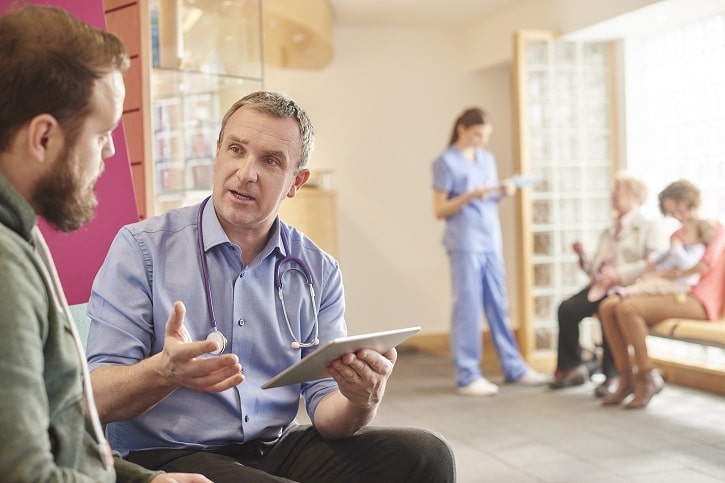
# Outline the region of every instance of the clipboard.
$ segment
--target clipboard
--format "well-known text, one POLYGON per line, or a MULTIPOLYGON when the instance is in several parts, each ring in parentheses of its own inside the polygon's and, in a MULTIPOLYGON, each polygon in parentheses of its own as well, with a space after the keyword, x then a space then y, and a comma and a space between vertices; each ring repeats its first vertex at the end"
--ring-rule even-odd
POLYGON ((421 330, 420 326, 336 338, 327 342, 313 352, 264 383, 261 387, 266 389, 330 377, 327 368, 329 363, 347 353, 355 352, 365 348, 374 350, 381 353, 386 352, 421 330))

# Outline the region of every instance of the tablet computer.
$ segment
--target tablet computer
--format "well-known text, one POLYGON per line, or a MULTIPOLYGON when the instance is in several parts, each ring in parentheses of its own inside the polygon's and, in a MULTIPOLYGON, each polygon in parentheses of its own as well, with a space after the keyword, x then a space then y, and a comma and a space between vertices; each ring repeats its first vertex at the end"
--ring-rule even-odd
POLYGON ((514 184, 515 182, 516 187, 520 189, 528 186, 534 183, 535 179, 532 177, 518 175, 513 178, 514 184))
POLYGON ((400 329, 337 338, 329 341, 307 356, 281 372, 276 376, 264 383, 261 387, 265 389, 330 377, 327 368, 329 363, 347 353, 355 352, 364 348, 371 349, 381 353, 386 352, 419 331, 419 326, 400 329))

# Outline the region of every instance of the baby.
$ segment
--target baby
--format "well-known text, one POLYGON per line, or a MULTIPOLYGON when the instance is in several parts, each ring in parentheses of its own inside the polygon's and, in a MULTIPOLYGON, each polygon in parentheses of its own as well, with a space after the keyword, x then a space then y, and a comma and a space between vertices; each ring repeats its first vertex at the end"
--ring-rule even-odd
POLYGON ((682 296, 699 282, 700 275, 696 273, 688 275, 681 274, 694 267, 701 259, 705 251, 707 243, 712 239, 715 230, 713 225, 708 221, 703 219, 694 219, 686 222, 671 236, 671 247, 667 251, 654 254, 648 259, 648 267, 650 271, 645 274, 633 284, 625 287, 615 287, 610 291, 610 295, 614 294, 624 297, 640 295, 664 295, 671 294, 682 296), (676 278, 664 277, 657 272, 675 270, 676 278))

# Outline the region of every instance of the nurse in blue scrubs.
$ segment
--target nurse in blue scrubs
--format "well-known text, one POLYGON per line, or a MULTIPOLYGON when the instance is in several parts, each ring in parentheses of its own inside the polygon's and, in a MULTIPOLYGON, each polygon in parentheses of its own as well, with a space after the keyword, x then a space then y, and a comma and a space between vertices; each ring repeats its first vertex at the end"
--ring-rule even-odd
POLYGON ((488 114, 481 108, 471 108, 464 111, 455 121, 449 145, 433 163, 434 215, 446 221, 443 243, 450 260, 452 277, 453 303, 450 336, 451 351, 455 368, 457 392, 464 395, 479 396, 495 395, 499 387, 482 376, 480 365, 482 356, 481 315, 485 313, 494 345, 498 353, 505 381, 528 385, 538 385, 548 383, 547 377, 529 367, 523 359, 510 327, 507 309, 508 303, 503 259, 501 230, 498 212, 500 202, 515 192, 516 186, 512 179, 499 181, 495 157, 485 148, 493 129, 488 114))

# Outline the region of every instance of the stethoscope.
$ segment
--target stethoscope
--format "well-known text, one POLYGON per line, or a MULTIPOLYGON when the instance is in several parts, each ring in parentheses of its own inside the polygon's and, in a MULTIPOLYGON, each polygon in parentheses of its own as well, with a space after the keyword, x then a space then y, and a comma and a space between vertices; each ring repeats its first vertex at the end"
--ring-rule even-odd
MULTIPOLYGON (((280 230, 285 256, 276 261, 274 271, 274 281, 281 304, 284 317, 288 330, 293 341, 290 345, 292 349, 312 347, 319 344, 319 328, 318 313, 313 286, 314 282, 311 272, 304 262, 299 258, 291 256, 289 250, 287 236, 284 230, 280 230), (286 309, 283 292, 283 275, 291 271, 296 271, 303 276, 308 286, 314 321, 314 337, 311 341, 303 342, 297 339, 291 326, 286 309), (281 272, 280 268, 284 263, 293 264, 286 272, 281 272)), ((208 196, 200 205, 197 216, 198 247, 206 296, 206 301, 212 330, 205 339, 217 342, 219 348, 211 353, 217 355, 225 350, 227 343, 226 337, 219 331, 213 307, 210 278, 204 247, 202 228, 202 218, 204 209, 210 198, 208 196)))

